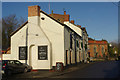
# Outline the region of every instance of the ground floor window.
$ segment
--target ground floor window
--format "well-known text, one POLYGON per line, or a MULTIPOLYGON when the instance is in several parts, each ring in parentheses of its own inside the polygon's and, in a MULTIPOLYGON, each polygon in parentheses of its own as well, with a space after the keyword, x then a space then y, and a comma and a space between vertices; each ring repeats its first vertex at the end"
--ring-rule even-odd
POLYGON ((20 46, 19 49, 19 60, 27 60, 27 47, 25 46, 20 46))
POLYGON ((38 60, 47 60, 48 58, 48 46, 38 46, 38 60))

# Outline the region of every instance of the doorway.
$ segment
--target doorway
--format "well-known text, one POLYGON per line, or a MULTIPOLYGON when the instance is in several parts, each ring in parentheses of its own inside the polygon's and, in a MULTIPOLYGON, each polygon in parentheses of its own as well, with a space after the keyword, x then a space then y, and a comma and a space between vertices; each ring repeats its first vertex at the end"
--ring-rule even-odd
POLYGON ((35 46, 36 45, 31 45, 29 48, 29 65, 32 66, 32 64, 33 56, 32 56, 35 51, 33 50, 35 46))
POLYGON ((66 50, 66 65, 68 65, 68 50, 66 50))

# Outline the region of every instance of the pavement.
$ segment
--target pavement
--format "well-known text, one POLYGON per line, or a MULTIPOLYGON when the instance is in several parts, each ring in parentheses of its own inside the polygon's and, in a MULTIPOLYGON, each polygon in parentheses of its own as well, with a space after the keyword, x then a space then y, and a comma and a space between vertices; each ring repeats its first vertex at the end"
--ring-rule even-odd
POLYGON ((91 65, 96 63, 97 62, 92 62, 90 63, 81 63, 68 66, 62 71, 61 72, 51 71, 47 72, 46 70, 46 74, 43 70, 44 75, 43 73, 42 76, 40 72, 39 71, 37 75, 33 76, 33 78, 50 78, 51 77, 63 75, 71 72, 76 71, 76 70, 85 68, 91 65))

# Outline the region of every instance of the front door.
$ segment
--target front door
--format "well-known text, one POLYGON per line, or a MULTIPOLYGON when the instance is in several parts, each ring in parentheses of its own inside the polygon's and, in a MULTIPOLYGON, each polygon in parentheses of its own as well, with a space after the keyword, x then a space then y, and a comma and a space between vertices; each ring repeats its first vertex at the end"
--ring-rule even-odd
POLYGON ((66 50, 66 65, 68 65, 68 50, 66 50))
POLYGON ((72 60, 71 59, 72 55, 70 50, 70 65, 72 60))

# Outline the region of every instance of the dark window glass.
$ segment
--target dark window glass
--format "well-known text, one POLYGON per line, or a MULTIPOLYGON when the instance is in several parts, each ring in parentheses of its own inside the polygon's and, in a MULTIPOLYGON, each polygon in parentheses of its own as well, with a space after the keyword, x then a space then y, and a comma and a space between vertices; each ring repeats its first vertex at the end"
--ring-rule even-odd
POLYGON ((81 42, 81 46, 83 49, 83 42, 81 42))
POLYGON ((87 49, 87 44, 85 44, 85 49, 87 49))
POLYGON ((70 34, 70 47, 72 50, 72 34, 70 34))
POLYGON ((47 48, 49 47, 45 46, 38 46, 38 60, 47 60, 49 58, 47 57, 48 55, 47 56, 48 52, 47 50, 49 50, 47 48))
POLYGON ((77 41, 77 47, 79 47, 79 41, 77 41))
POLYGON ((27 47, 25 46, 23 47, 19 47, 19 60, 27 60, 27 47))

